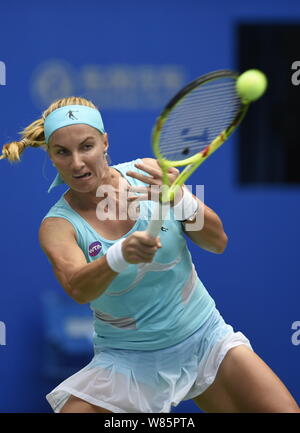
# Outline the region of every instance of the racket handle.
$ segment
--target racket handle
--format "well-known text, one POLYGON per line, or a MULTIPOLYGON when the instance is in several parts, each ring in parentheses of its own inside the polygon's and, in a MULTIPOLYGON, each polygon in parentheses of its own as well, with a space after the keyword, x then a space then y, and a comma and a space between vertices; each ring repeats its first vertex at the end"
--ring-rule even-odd
POLYGON ((147 229, 147 233, 152 237, 156 237, 159 235, 163 222, 163 220, 161 219, 159 220, 151 220, 149 224, 147 229))
POLYGON ((157 237, 160 233, 161 228, 164 221, 167 215, 168 209, 169 211, 169 206, 168 204, 164 205, 161 205, 161 203, 156 203, 154 209, 153 216, 152 214, 152 219, 149 224, 147 228, 147 233, 152 237, 157 237))

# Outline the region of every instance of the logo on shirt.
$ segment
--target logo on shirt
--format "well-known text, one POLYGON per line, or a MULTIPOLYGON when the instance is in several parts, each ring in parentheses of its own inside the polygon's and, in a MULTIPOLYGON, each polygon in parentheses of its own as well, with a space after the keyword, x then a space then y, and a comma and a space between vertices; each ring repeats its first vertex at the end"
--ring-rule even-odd
POLYGON ((98 241, 97 241, 90 244, 88 249, 89 251, 89 255, 92 257, 94 257, 98 255, 102 249, 102 246, 100 242, 98 241))

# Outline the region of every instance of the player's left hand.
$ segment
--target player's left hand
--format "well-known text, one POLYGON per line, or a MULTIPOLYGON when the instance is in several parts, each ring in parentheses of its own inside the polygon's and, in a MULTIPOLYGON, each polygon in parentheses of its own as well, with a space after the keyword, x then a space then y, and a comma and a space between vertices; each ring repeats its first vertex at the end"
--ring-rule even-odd
MULTIPOLYGON (((143 171, 148 174, 144 175, 138 172, 132 171, 128 171, 126 174, 129 176, 139 180, 149 185, 150 186, 130 186, 128 190, 129 193, 137 193, 140 195, 129 196, 127 201, 141 201, 146 200, 159 201, 159 198, 162 192, 163 184, 163 178, 162 171, 158 164, 157 168, 155 168, 152 165, 144 163, 136 163, 135 167, 143 171)), ((178 169, 174 167, 170 167, 168 170, 168 176, 169 186, 173 183, 180 173, 178 169)), ((183 192, 181 187, 177 193, 171 205, 175 205, 181 200, 183 192)))

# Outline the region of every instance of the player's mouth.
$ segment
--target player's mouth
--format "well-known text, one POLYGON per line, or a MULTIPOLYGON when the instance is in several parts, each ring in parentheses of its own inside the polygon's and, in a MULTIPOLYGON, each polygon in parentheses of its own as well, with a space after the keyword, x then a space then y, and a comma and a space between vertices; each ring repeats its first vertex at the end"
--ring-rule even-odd
POLYGON ((86 172, 86 173, 79 175, 73 175, 73 179, 78 179, 76 180, 80 179, 78 180, 86 179, 90 178, 92 174, 90 173, 92 172, 86 172))

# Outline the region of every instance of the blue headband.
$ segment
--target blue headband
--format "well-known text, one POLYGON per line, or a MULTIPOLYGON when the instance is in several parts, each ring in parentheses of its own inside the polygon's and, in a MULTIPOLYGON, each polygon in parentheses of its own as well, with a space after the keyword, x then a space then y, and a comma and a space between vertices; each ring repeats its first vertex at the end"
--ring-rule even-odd
POLYGON ((45 140, 47 144, 52 133, 61 128, 67 126, 75 124, 86 124, 93 127, 98 130, 102 133, 105 133, 104 127, 100 112, 97 109, 86 106, 80 105, 67 105, 69 106, 62 107, 55 110, 45 118, 44 123, 44 130, 45 140))
MULTIPOLYGON (((69 105, 64 107, 58 108, 48 115, 44 121, 44 128, 45 142, 48 144, 50 136, 58 129, 63 127, 72 125, 77 124, 85 124, 93 127, 98 130, 102 133, 105 133, 104 127, 101 115, 97 109, 86 106, 80 105, 69 105)), ((59 173, 57 175, 47 191, 49 192, 56 186, 60 184, 65 183, 59 173)))

